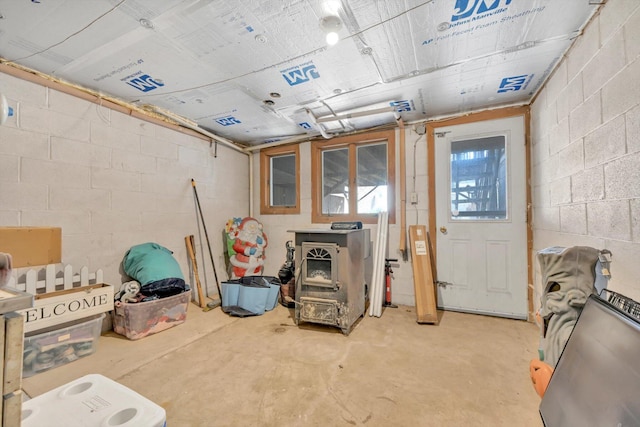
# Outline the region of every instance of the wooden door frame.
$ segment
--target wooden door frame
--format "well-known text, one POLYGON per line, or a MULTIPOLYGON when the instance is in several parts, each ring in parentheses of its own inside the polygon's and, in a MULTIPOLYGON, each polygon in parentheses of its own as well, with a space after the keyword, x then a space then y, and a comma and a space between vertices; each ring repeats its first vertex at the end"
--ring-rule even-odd
POLYGON ((533 303, 533 271, 532 258, 533 242, 531 190, 530 175, 531 177, 530 152, 530 106, 520 106, 516 107, 510 107, 473 113, 463 116, 425 122, 427 138, 427 175, 429 222, 429 232, 432 237, 431 242, 433 249, 434 265, 437 265, 436 218, 435 163, 435 129, 442 127, 521 116, 524 120, 525 161, 526 203, 527 279, 528 321, 534 322, 533 303))

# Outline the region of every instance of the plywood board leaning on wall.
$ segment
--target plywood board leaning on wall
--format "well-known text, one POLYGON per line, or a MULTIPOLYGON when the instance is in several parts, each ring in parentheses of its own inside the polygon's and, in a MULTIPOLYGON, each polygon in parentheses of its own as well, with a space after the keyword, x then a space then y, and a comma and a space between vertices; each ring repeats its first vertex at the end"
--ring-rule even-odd
POLYGON ((438 324, 435 290, 430 251, 426 226, 422 225, 411 225, 409 229, 412 262, 414 281, 414 289, 416 305, 417 323, 425 323, 438 324))
POLYGON ((53 264, 61 262, 61 228, 57 227, 0 227, 0 252, 10 253, 12 257, 13 268, 17 268, 41 265, 53 264))

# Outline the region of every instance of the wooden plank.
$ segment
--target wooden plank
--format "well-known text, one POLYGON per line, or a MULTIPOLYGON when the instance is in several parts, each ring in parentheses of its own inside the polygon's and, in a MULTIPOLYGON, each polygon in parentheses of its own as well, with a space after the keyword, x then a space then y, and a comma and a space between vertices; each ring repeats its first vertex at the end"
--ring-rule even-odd
POLYGON ((24 323, 22 314, 11 312, 4 315, 5 319, 5 337, 3 373, 3 396, 13 393, 21 389, 23 354, 24 332, 24 323))
POLYGON ((21 389, 3 397, 2 426, 7 427, 20 427, 22 415, 22 402, 23 398, 21 389))
POLYGON ((194 278, 196 283, 196 287, 199 306, 204 309, 207 307, 203 292, 202 286, 199 277, 197 266, 197 262, 195 254, 194 235, 190 235, 185 237, 185 241, 188 253, 192 268, 194 278))
POLYGON ((434 247, 430 236, 431 236, 430 232, 427 232, 427 242, 429 254, 431 270, 432 272, 432 277, 434 285, 434 297, 437 302, 437 284, 438 278, 436 261, 435 260, 434 247))
POLYGON ((526 171, 525 169, 527 183, 526 190, 527 216, 527 244, 528 288, 528 322, 535 322, 533 285, 534 269, 532 262, 533 246, 533 226, 532 222, 533 212, 532 208, 533 204, 532 199, 532 185, 528 184, 531 182, 531 138, 531 114, 529 108, 524 115, 526 155, 526 171))
POLYGON ((195 137, 205 141, 210 142, 210 138, 194 130, 181 126, 169 118, 144 110, 126 102, 105 96, 89 89, 58 80, 53 77, 20 66, 14 63, 5 63, 0 65, 0 72, 50 88, 85 100, 124 114, 145 121, 195 137))
POLYGON ((422 225, 413 225, 409 227, 411 253, 414 281, 414 289, 416 305, 417 323, 425 323, 438 324, 438 319, 436 305, 434 280, 431 266, 430 247, 428 243, 428 238, 426 226, 422 225))

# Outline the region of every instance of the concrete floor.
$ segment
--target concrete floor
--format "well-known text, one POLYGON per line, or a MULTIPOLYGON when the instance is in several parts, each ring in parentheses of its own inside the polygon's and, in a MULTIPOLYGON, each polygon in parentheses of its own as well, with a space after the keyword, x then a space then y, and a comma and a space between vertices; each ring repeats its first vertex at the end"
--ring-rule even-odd
POLYGON ((531 384, 528 372, 529 361, 537 355, 538 327, 526 322, 451 312, 440 313, 441 321, 438 326, 417 323, 413 307, 386 308, 381 318, 365 316, 358 322, 349 336, 344 336, 339 329, 312 324, 293 325, 293 311, 281 306, 261 316, 246 318, 229 317, 218 308, 206 313, 190 303, 186 323, 137 341, 130 341, 112 332, 102 335, 95 354, 23 380, 23 390, 33 397, 89 373, 102 374, 136 391, 165 408, 168 427, 201 426, 450 426, 543 426, 537 409, 540 401, 531 384))

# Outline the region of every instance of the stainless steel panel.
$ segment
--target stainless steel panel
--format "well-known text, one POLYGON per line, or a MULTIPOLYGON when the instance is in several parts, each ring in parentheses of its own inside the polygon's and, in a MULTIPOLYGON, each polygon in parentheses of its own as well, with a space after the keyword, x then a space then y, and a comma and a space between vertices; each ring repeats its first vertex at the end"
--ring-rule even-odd
POLYGON ((640 324, 605 301, 591 294, 585 305, 557 364, 540 406, 540 413, 546 427, 587 426, 640 426, 640 324))

